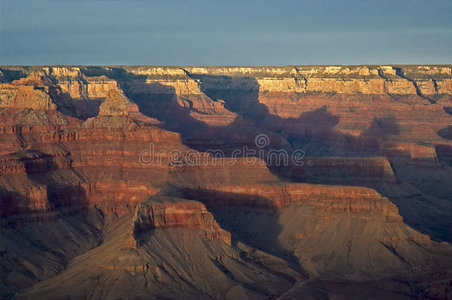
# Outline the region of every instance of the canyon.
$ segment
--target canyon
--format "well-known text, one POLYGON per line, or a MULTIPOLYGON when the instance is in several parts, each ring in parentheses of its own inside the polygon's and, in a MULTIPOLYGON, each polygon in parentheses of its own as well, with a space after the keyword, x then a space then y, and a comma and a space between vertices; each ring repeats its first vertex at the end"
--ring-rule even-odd
POLYGON ((118 298, 283 299, 415 298, 450 299, 452 294, 452 65, 400 66, 169 67, 155 66, 0 66, 0 299, 118 298))

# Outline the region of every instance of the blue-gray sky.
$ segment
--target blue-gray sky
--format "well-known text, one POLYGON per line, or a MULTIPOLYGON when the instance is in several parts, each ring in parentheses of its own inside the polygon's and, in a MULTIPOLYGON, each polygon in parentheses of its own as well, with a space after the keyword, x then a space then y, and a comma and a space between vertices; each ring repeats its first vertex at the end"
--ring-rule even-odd
POLYGON ((354 0, 343 1, 309 0, 258 0, 254 1, 240 0, 109 0, 0 0, 0 64, 97 64, 198 65, 252 65, 329 64, 439 64, 452 63, 452 0, 354 0))

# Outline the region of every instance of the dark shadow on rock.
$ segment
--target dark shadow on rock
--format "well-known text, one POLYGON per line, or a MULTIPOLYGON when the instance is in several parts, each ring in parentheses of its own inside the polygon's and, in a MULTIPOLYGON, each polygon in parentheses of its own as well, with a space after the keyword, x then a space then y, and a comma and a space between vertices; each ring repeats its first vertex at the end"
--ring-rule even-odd
POLYGON ((306 273, 299 261, 297 257, 293 255, 292 251, 283 247, 279 241, 279 235, 282 230, 280 222, 280 215, 278 209, 259 209, 247 207, 236 207, 232 206, 230 207, 208 208, 222 228, 230 232, 232 240, 232 244, 235 245, 239 242, 250 246, 254 248, 281 258, 290 264, 297 270, 306 273))
MULTIPOLYGON (((89 219, 93 209, 90 212, 87 192, 81 185, 84 180, 71 166, 67 166, 65 170, 57 176, 52 172, 58 171, 60 167, 55 160, 55 156, 31 149, 21 153, 16 153, 16 155, 22 155, 20 159, 24 165, 26 171, 24 176, 33 183, 34 190, 27 186, 22 190, 4 188, 0 188, 0 225, 8 227, 12 227, 21 226, 30 222, 44 222, 53 221, 70 216, 78 216, 85 220, 87 224, 91 224, 94 219, 89 219), (47 201, 48 209, 39 209, 33 208, 33 201, 47 201), (79 183, 74 182, 79 179, 79 183)), ((43 203, 36 203, 39 205, 45 204, 43 203)))
POLYGON ((443 161, 449 165, 449 167, 452 167, 452 146, 448 145, 437 145, 435 148, 438 158, 441 161, 443 161))
POLYGON ((213 215, 222 228, 230 232, 233 245, 236 245, 238 241, 249 245, 255 248, 283 258, 298 270, 304 271, 298 260, 291 252, 280 245, 278 237, 282 229, 279 220, 279 212, 270 199, 256 195, 247 195, 202 188, 186 188, 181 191, 184 198, 202 202, 213 215))
POLYGON ((19 80, 19 79, 27 77, 27 74, 23 71, 25 70, 16 69, 13 67, 11 68, 0 68, 0 72, 3 73, 3 77, 6 83, 9 83, 15 80, 19 80))
POLYGON ((452 126, 448 126, 442 129, 437 132, 439 136, 445 139, 452 140, 452 126))
MULTIPOLYGON (((273 147, 279 149, 283 148, 289 151, 301 148, 307 156, 358 156, 362 157, 369 156, 375 156, 379 154, 380 142, 391 136, 400 134, 401 130, 393 116, 388 116, 374 119, 371 127, 359 136, 355 136, 337 131, 335 128, 340 121, 340 117, 329 112, 326 105, 313 110, 302 113, 296 118, 283 118, 271 113, 266 105, 260 102, 259 95, 259 85, 256 79, 249 77, 236 78, 228 76, 217 76, 209 75, 187 74, 200 82, 202 91, 212 99, 221 99, 225 101, 225 108, 239 115, 241 119, 228 126, 224 127, 223 131, 251 132, 255 135, 262 133, 268 134, 271 140, 283 141, 269 146, 269 150, 273 147)), ((303 97, 304 93, 298 93, 295 97, 303 97)), ((248 140, 255 141, 251 134, 248 140)), ((238 140, 236 145, 241 145, 238 140)))
POLYGON ((83 120, 93 117, 97 116, 99 113, 100 106, 104 100, 76 100, 71 97, 69 93, 59 90, 58 92, 54 92, 53 100, 57 106, 58 111, 62 113, 71 117, 83 120))
POLYGON ((182 192, 184 198, 200 201, 204 203, 208 207, 233 206, 240 206, 261 208, 270 209, 274 207, 273 203, 270 199, 257 195, 246 195, 238 193, 218 191, 216 190, 201 188, 185 188, 182 192))
POLYGON ((359 152, 357 156, 380 156, 380 149, 382 142, 389 140, 392 137, 400 134, 402 130, 397 122, 396 118, 390 115, 383 117, 375 117, 372 122, 368 129, 364 130, 360 135, 361 136, 355 138, 355 143, 360 145, 362 152, 366 152, 370 155, 363 155, 359 152))
POLYGON ((452 115, 452 107, 444 107, 444 111, 449 114, 452 115))
POLYGON ((190 114, 191 110, 190 107, 183 107, 179 105, 177 95, 174 87, 156 82, 147 82, 147 76, 134 74, 120 67, 114 67, 106 69, 101 67, 85 67, 82 71, 85 76, 105 76, 118 82, 119 86, 128 98, 137 104, 141 113, 149 117, 157 119, 163 123, 163 127, 168 130, 178 132, 182 135, 185 139, 190 132, 204 132, 208 127, 205 123, 195 119, 190 114))
POLYGON ((371 125, 367 130, 363 132, 362 136, 371 136, 379 139, 384 140, 391 136, 399 135, 401 133, 401 129, 396 120, 393 116, 385 116, 387 117, 374 118, 371 125))
MULTIPOLYGON (((401 67, 394 67, 392 68, 396 71, 396 75, 407 80, 412 83, 416 91, 416 94, 420 97, 428 101, 432 104, 434 104, 436 103, 436 99, 433 99, 426 96, 422 94, 420 89, 417 83, 412 79, 407 77, 404 73, 401 67)), ((435 84, 436 86, 436 83, 435 84)))
POLYGON ((78 209, 86 209, 89 205, 89 203, 86 190, 82 187, 82 183, 86 183, 86 180, 75 170, 71 166, 72 161, 70 156, 62 157, 57 157, 53 155, 44 153, 38 150, 29 149, 21 159, 24 164, 27 176, 31 180, 39 185, 45 186, 47 190, 47 196, 51 209, 57 209, 65 207, 70 207, 78 209), (68 178, 54 177, 52 172, 62 168, 66 168, 68 178), (57 162, 58 158, 64 160, 64 162, 57 162), (67 164, 66 166, 61 166, 60 163, 67 164))
POLYGON ((29 201, 26 195, 20 193, 15 191, 4 189, 6 188, 0 188, 0 218, 7 217, 15 214, 32 212, 33 211, 18 206, 22 203, 28 203, 29 201))
POLYGON ((301 148, 310 155, 330 154, 334 152, 332 139, 337 139, 333 129, 339 123, 339 117, 329 113, 326 106, 312 111, 303 113, 297 118, 282 118, 269 112, 268 107, 259 101, 259 85, 256 79, 249 77, 236 78, 228 76, 221 76, 189 74, 189 76, 199 81, 203 92, 212 99, 222 99, 225 103, 225 108, 241 116, 235 122, 223 128, 223 131, 229 133, 227 144, 256 146, 252 144, 248 145, 243 141, 254 142, 254 137, 261 133, 270 136, 270 144, 267 150, 274 148, 279 149, 283 148, 289 151, 301 148), (214 86, 218 83, 219 89, 207 88, 205 82, 209 82, 210 86, 214 86), (231 87, 238 88, 221 88, 221 85, 231 87))

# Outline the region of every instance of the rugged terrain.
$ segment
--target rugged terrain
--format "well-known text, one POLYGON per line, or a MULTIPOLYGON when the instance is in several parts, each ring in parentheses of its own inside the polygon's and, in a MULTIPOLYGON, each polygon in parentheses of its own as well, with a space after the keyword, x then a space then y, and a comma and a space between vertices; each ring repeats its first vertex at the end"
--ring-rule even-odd
POLYGON ((83 298, 217 298, 222 299, 379 298, 419 298, 448 299, 452 294, 452 66, 295 66, 277 67, 3 66, 0 71, 0 298, 12 299, 83 298))

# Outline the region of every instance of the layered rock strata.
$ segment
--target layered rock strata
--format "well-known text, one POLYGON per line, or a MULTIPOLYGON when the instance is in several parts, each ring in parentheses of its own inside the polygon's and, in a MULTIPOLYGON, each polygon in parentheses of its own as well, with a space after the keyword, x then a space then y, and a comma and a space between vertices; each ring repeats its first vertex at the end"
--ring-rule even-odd
POLYGON ((211 214, 202 203, 183 199, 163 197, 154 197, 139 204, 135 212, 133 230, 134 235, 137 236, 141 233, 152 229, 165 228, 176 228, 199 229, 203 230, 206 238, 211 239, 218 239, 224 241, 226 244, 231 245, 231 237, 230 233, 222 229, 211 214))
POLYGON ((409 281, 449 269, 450 244, 438 244, 424 233, 447 240, 450 222, 445 219, 450 211, 448 179, 451 141, 447 129, 451 122, 451 66, 207 67, 36 67, 0 67, 0 214, 2 230, 0 297, 10 297, 66 268, 60 275, 29 290, 29 297, 57 296, 63 282, 67 293, 85 297, 113 296, 103 288, 120 281, 121 296, 182 297, 180 286, 193 297, 217 297, 227 293, 230 298, 279 297, 289 290, 295 293, 304 280, 303 269, 316 280, 352 281, 405 279, 409 281), (227 157, 195 151, 186 145, 202 149, 233 150, 238 147, 250 145, 266 153, 275 147, 291 153, 301 149, 307 154, 304 165, 271 166, 271 160, 227 157), (255 136, 264 133, 269 137, 268 145, 255 145, 255 136), (15 232, 29 242, 27 252, 15 237, 15 232), (56 241, 63 235, 62 243, 56 243, 42 233, 48 231, 56 241), (418 232, 405 224, 407 219, 423 231, 418 232), (284 182, 278 176, 309 183, 284 182), (54 223, 61 225, 62 230, 51 229, 54 223), (428 172, 428 178, 420 175, 419 170, 428 172))

